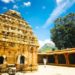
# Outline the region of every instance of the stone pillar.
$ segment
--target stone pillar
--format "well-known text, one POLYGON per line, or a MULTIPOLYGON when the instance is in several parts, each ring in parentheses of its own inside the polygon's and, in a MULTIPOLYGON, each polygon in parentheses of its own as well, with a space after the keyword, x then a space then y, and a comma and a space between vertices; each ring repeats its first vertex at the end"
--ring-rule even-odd
POLYGON ((69 63, 69 59, 68 58, 69 54, 67 53, 64 54, 66 61, 67 66, 69 63))
POLYGON ((32 52, 32 64, 33 70, 37 69, 37 64, 38 66, 37 61, 37 47, 33 47, 32 52))
POLYGON ((58 64, 58 57, 55 53, 54 58, 55 56, 55 64, 58 64))

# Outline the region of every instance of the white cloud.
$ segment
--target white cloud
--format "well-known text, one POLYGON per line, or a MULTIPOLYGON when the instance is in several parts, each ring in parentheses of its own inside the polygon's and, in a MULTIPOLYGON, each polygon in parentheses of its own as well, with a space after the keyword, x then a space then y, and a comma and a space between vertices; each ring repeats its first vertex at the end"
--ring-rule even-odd
POLYGON ((31 6, 31 2, 27 1, 29 2, 24 2, 24 6, 28 7, 31 6))
POLYGON ((49 43, 50 43, 50 44, 55 46, 54 42, 52 40, 48 39, 44 40, 39 40, 40 47, 38 48, 41 48, 44 44, 49 43))
POLYGON ((14 2, 14 0, 0 0, 5 3, 14 2))
POLYGON ((56 0, 57 5, 59 5, 63 3, 64 2, 66 1, 64 0, 56 0))
POLYGON ((46 6, 42 6, 42 9, 46 9, 46 6))
POLYGON ((36 26, 35 29, 39 29, 39 26, 36 26))
POLYGON ((7 10, 7 7, 3 7, 3 10, 7 10))
POLYGON ((51 13, 49 17, 45 23, 43 27, 45 28, 52 24, 63 12, 72 6, 75 2, 75 0, 70 1, 72 0, 65 0, 65 2, 64 2, 55 8, 52 13, 51 13))
POLYGON ((18 6, 17 5, 13 5, 13 9, 18 9, 18 6))

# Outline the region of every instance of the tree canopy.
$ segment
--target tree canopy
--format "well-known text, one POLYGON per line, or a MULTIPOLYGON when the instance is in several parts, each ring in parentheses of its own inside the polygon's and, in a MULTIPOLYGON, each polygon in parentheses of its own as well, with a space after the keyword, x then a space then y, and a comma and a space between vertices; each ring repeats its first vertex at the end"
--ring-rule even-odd
POLYGON ((51 36, 52 40, 53 40, 58 48, 58 49, 67 48, 71 48, 75 47, 75 14, 73 13, 68 14, 67 16, 60 18, 58 18, 55 22, 54 27, 50 30, 51 32, 51 36))

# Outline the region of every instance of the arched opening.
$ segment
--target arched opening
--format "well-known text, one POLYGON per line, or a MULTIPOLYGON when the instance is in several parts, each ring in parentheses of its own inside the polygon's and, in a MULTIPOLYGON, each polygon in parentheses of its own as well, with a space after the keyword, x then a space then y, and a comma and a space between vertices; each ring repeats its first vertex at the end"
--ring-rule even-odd
POLYGON ((20 57, 20 64, 24 64, 25 60, 25 58, 22 54, 20 57))
POLYGON ((66 60, 64 55, 63 54, 59 54, 61 55, 58 55, 58 63, 61 64, 66 64, 66 60))
POLYGON ((71 64, 75 64, 75 53, 71 53, 73 54, 69 54, 69 63, 71 64))
POLYGON ((4 62, 4 57, 2 56, 0 56, 0 64, 3 64, 4 62))
POLYGON ((48 63, 55 63, 55 60, 54 55, 49 55, 48 58, 48 63))

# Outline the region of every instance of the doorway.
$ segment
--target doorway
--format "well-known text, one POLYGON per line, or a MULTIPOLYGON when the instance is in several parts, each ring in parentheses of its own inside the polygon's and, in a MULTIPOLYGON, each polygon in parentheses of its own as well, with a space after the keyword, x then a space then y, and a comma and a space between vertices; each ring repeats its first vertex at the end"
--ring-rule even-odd
POLYGON ((48 58, 48 63, 50 64, 51 63, 55 63, 55 60, 54 55, 49 55, 48 58))
POLYGON ((59 56, 58 54, 58 63, 61 64, 66 64, 66 60, 64 54, 60 54, 59 56))
POLYGON ((69 54, 69 63, 71 64, 75 64, 75 53, 71 53, 73 54, 69 54))
POLYGON ((2 56, 0 56, 0 64, 3 64, 4 62, 4 57, 2 56))
POLYGON ((24 64, 25 60, 25 58, 22 54, 20 57, 20 64, 24 64))

